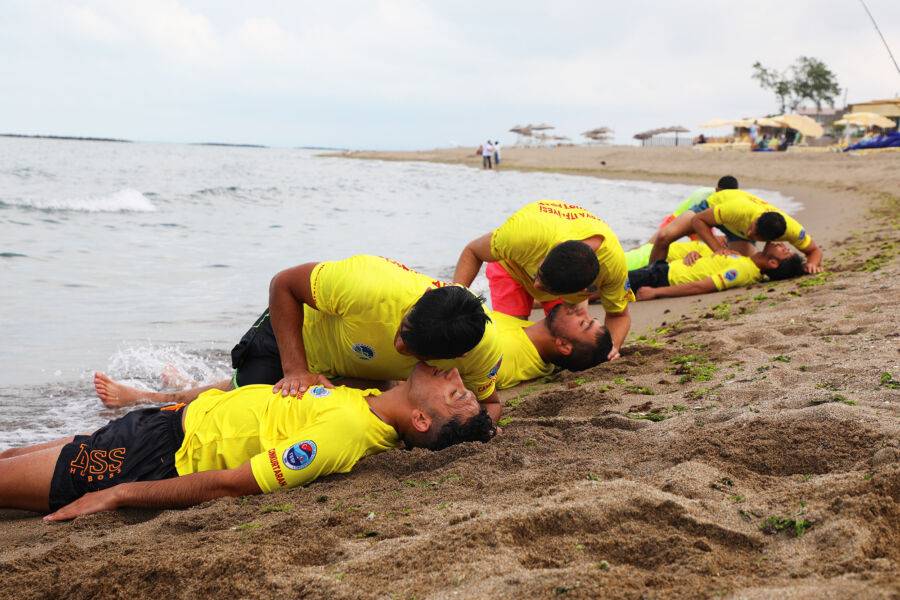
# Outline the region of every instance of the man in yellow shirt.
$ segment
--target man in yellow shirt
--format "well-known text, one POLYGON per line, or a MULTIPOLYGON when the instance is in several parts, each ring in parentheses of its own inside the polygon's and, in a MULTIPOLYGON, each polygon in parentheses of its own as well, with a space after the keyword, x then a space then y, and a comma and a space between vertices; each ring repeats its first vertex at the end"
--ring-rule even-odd
POLYGON ((271 282, 269 310, 265 312, 232 351, 234 378, 207 387, 168 394, 145 393, 117 384, 101 373, 95 374, 95 387, 101 400, 109 406, 130 405, 141 399, 159 402, 182 402, 209 388, 226 389, 257 383, 275 384, 274 390, 293 396, 316 384, 331 386, 330 378, 341 377, 382 381, 403 379, 416 362, 423 361, 441 368, 458 367, 464 382, 497 420, 501 410, 494 383, 502 358, 500 346, 482 301, 464 287, 448 284, 414 271, 394 260, 361 254, 344 260, 304 264, 278 273, 271 282))
POLYGON ((807 259, 804 269, 808 273, 816 273, 821 271, 822 252, 800 223, 776 207, 745 191, 737 189, 724 189, 712 194, 705 200, 683 214, 658 232, 649 261, 654 262, 665 257, 668 244, 683 236, 694 232, 717 254, 727 254, 735 251, 747 256, 755 251, 755 241, 786 241, 805 254, 807 259), (716 227, 723 231, 728 241, 724 244, 714 236, 711 227, 716 227))
MULTIPOLYGON (((598 319, 592 318, 582 305, 575 306, 559 304, 552 308, 546 318, 535 323, 495 311, 489 312, 504 357, 496 378, 496 388, 502 390, 523 382, 551 374, 557 368, 578 371, 593 367, 605 361, 612 344, 610 336, 598 319)), ((154 392, 144 392, 110 381, 109 385, 129 392, 133 397, 135 405, 140 400, 151 402, 165 403, 176 399, 182 402, 189 402, 207 388, 198 388, 188 391, 172 393, 154 392)), ((394 382, 366 381, 370 386, 388 387, 394 382)), ((356 386, 364 382, 351 381, 356 386)))
MULTIPOLYGON (((691 262, 697 258, 712 255, 713 251, 703 241, 687 241, 683 242, 674 242, 669 245, 666 261, 670 263, 675 261, 688 258, 691 262)), ((626 259, 629 272, 638 269, 648 266, 650 263, 649 258, 653 245, 652 241, 645 244, 625 252, 626 259)))
POLYGON ((503 351, 504 360, 498 373, 497 384, 498 389, 505 389, 523 382, 551 374, 557 367, 573 371, 580 371, 597 365, 605 361, 612 344, 611 337, 599 320, 591 317, 582 304, 577 306, 558 304, 552 308, 546 318, 535 323, 495 311, 491 312, 491 318, 496 327, 503 351))
POLYGON ((386 392, 338 387, 311 386, 301 398, 284 398, 268 385, 247 386, 230 392, 208 390, 190 404, 136 410, 89 435, 82 435, 0 453, 0 507, 52 513, 44 519, 56 521, 123 507, 184 508, 220 497, 249 495, 305 485, 331 473, 348 473, 361 458, 402 445, 438 450, 459 442, 491 440, 496 430, 486 411, 464 385, 456 369, 445 371, 420 363, 413 368, 408 380, 386 392))
POLYGON ((575 305, 593 296, 598 297, 605 311, 605 325, 614 343, 607 358, 615 359, 630 327, 628 303, 635 300, 629 287, 624 254, 617 238, 606 223, 582 207, 555 200, 541 200, 526 205, 506 220, 500 227, 470 242, 460 254, 453 281, 470 286, 484 262, 490 263, 487 270, 493 309, 518 317, 528 318, 534 299, 544 304, 545 312, 558 300, 575 305))
POLYGON ((770 280, 782 280, 803 274, 803 258, 794 253, 784 244, 770 242, 760 251, 748 257, 735 254, 711 254, 689 262, 687 258, 671 262, 658 261, 645 268, 629 271, 629 277, 640 301, 658 298, 684 296, 708 293, 762 281, 764 277, 770 280))

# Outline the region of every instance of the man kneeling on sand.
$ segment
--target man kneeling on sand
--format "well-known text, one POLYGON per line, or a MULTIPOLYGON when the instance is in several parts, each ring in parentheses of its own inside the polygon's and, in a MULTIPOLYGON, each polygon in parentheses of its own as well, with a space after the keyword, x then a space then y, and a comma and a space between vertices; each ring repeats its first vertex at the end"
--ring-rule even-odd
POLYGON ((210 390, 200 395, 194 402, 133 411, 89 435, 80 435, 29 447, 8 450, 0 455, 0 508, 14 508, 41 512, 54 511, 44 519, 56 521, 124 507, 183 508, 221 497, 250 495, 303 485, 328 474, 349 472, 359 459, 402 445, 438 450, 463 441, 489 441, 496 431, 491 419, 464 384, 456 368, 446 371, 419 362, 406 381, 385 392, 313 385, 300 397, 284 397, 269 385, 251 385, 229 392, 210 390))
MULTIPOLYGON (((187 390, 149 399, 153 402, 175 403, 188 401, 210 387, 225 390, 253 384, 274 384, 274 390, 293 397, 315 384, 331 387, 331 379, 344 378, 383 381, 404 379, 419 360, 445 370, 456 367, 467 387, 473 391, 495 420, 500 418, 501 409, 494 382, 502 359, 499 341, 481 300, 463 286, 451 285, 416 272, 395 261, 377 256, 358 255, 343 260, 304 264, 280 272, 272 279, 268 308, 232 350, 233 377, 198 390, 187 390)), ((94 381, 99 398, 109 407, 125 406, 136 402, 134 390, 117 384, 99 372, 94 381)))
POLYGON ((757 252, 748 257, 735 254, 724 255, 716 254, 701 256, 694 251, 683 258, 671 262, 657 261, 647 267, 630 271, 629 278, 632 288, 636 290, 638 300, 648 300, 656 298, 684 296, 708 293, 758 282, 764 279, 779 280, 799 276, 805 271, 802 257, 792 252, 786 244, 771 242, 765 245, 762 252, 757 252))

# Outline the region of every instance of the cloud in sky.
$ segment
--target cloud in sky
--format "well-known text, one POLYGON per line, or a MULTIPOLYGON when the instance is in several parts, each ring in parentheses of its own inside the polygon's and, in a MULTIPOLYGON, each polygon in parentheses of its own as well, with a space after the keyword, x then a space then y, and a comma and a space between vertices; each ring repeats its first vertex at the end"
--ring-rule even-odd
MULTIPOLYGON (((476 143, 486 137, 512 138, 505 130, 518 122, 549 121, 569 136, 599 125, 613 126, 622 142, 641 129, 674 124, 692 127, 709 118, 763 114, 776 110, 774 99, 749 78, 753 61, 784 69, 799 55, 820 57, 835 71, 851 102, 900 94, 900 79, 858 1, 762 0, 741 3, 710 0, 675 2, 640 0, 618 4, 583 1, 460 3, 401 0, 368 2, 336 1, 324 3, 161 0, 86 0, 71 2, 9 0, 0 28, 0 131, 112 136, 165 141, 216 140, 273 144, 397 148, 476 143)), ((900 3, 890 0, 868 0, 895 52, 900 52, 900 3)))

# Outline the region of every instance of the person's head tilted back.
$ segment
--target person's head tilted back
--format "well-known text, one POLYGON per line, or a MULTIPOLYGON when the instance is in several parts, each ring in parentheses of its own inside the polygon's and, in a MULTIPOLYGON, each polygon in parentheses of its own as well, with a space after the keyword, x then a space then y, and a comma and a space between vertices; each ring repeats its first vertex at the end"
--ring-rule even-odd
POLYGON ((727 175, 720 178, 717 183, 716 187, 716 191, 726 190, 730 190, 739 189, 738 181, 735 177, 730 175, 727 175))
POLYGON ((456 368, 444 371, 420 362, 413 370, 408 380, 408 400, 411 408, 409 418, 399 432, 407 448, 421 447, 433 450, 439 450, 458 443, 474 441, 487 442, 495 435, 496 429, 490 417, 471 391, 466 389, 456 368))
POLYGON ((550 362, 559 367, 572 371, 581 371, 605 362, 612 347, 611 337, 606 328, 584 311, 573 309, 562 304, 558 304, 552 308, 546 319, 547 325, 559 353, 550 362))
POLYGON ((483 308, 483 298, 476 296, 466 288, 458 285, 451 285, 426 291, 405 316, 400 332, 400 336, 409 351, 421 359, 446 359, 459 357, 476 347, 484 335, 486 324, 491 320, 483 308))
POLYGON ((599 262, 593 249, 582 241, 570 240, 559 244, 550 250, 539 268, 537 276, 543 289, 553 294, 565 295, 583 291, 593 283, 599 274, 599 262))
POLYGON ((793 252, 784 243, 767 243, 762 252, 765 257, 767 263, 765 268, 761 268, 761 272, 770 280, 774 281, 787 279, 799 276, 804 273, 804 261, 802 256, 793 252))

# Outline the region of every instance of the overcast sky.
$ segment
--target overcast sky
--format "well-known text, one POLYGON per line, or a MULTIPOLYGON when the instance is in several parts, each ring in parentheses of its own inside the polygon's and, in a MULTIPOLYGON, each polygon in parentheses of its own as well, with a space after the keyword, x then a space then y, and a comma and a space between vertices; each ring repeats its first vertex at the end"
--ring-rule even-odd
MULTIPOLYGON (((0 132, 106 136, 153 141, 222 141, 287 146, 312 145, 363 148, 420 148, 458 144, 475 145, 488 136, 512 143, 511 125, 547 120, 568 136, 603 124, 614 128, 619 142, 629 142, 633 132, 680 123, 692 129, 709 118, 763 115, 778 109, 773 96, 750 78, 753 62, 784 69, 800 55, 819 57, 835 71, 851 102, 900 95, 900 78, 858 0, 713 0, 545 1, 418 2, 401 0, 365 1, 100 0, 88 1, 0 0, 0 132)), ((900 0, 866 0, 896 55, 900 52, 900 0)))

